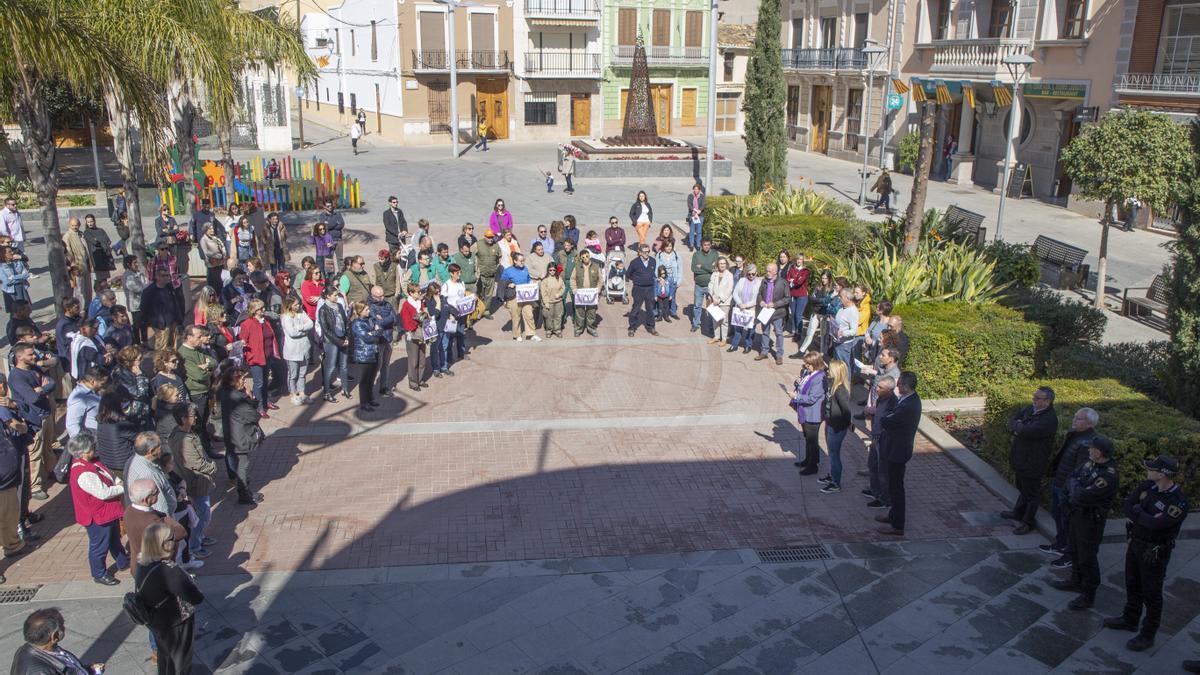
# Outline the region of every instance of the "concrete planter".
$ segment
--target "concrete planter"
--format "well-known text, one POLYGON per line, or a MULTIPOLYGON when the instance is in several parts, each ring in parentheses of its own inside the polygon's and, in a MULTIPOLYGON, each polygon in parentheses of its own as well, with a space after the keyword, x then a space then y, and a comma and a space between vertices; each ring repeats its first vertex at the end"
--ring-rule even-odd
MULTIPOLYGON (((580 159, 575 161, 575 174, 576 178, 657 177, 698 178, 703 176, 705 169, 705 161, 698 159, 673 160, 659 159, 606 159, 584 160, 580 159)), ((714 177, 732 177, 732 159, 714 160, 714 177)))

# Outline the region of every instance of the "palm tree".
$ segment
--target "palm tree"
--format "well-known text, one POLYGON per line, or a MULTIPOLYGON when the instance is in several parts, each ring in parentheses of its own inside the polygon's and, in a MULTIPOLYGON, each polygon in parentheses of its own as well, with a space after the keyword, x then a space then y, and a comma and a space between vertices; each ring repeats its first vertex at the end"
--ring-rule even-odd
MULTIPOLYGON (((168 91, 178 83, 204 82, 214 98, 232 97, 232 83, 223 71, 224 49, 212 26, 220 25, 221 0, 107 0, 98 9, 107 30, 124 35, 121 45, 129 57, 157 86, 159 92, 168 91), (137 21, 128 21, 131 16, 137 17, 137 21)), ((131 250, 145 250, 145 237, 141 218, 133 150, 132 119, 120 88, 107 86, 104 93, 114 140, 114 147, 128 201, 131 230, 131 250)), ((164 148, 170 140, 179 138, 180 124, 141 127, 143 149, 164 148)), ((165 153, 143 151, 143 164, 157 177, 169 160, 165 153)), ((190 180, 193 154, 188 153, 188 165, 183 172, 190 180)), ((189 125, 184 131, 191 148, 191 130, 189 125)), ((177 103, 181 98, 168 95, 168 102, 177 103)), ((194 106, 187 109, 194 115, 194 106)))
POLYGON ((55 146, 45 94, 48 81, 56 77, 78 91, 88 91, 103 83, 120 93, 127 108, 136 114, 144 127, 154 128, 165 123, 165 112, 157 98, 158 92, 154 84, 127 55, 97 19, 95 11, 100 4, 90 0, 5 0, 4 39, 0 40, 0 97, 9 103, 22 131, 22 146, 30 179, 42 207, 42 221, 47 244, 53 291, 56 303, 71 293, 57 208, 58 178, 55 146))
MULTIPOLYGON (((318 71, 304 48, 298 25, 287 15, 281 14, 272 7, 252 13, 238 10, 236 4, 225 0, 217 0, 226 4, 223 13, 226 50, 222 53, 227 57, 226 67, 232 81, 248 68, 285 66, 294 71, 298 83, 314 80, 318 71)), ((209 97, 210 110, 217 130, 224 172, 226 194, 232 194, 233 184, 231 134, 234 115, 234 98, 219 100, 209 97)))

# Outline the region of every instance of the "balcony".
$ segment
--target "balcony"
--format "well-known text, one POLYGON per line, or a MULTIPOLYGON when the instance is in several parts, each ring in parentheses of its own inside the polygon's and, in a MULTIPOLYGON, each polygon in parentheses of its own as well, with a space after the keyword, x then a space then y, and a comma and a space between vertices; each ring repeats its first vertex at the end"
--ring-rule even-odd
POLYGON ((601 9, 599 0, 524 0, 524 12, 527 19, 563 19, 596 22, 600 20, 601 9))
MULTIPOLYGON (((511 62, 507 51, 490 51, 456 50, 455 60, 458 71, 476 73, 507 73, 511 67, 511 62)), ((412 52, 412 71, 419 73, 448 72, 450 67, 449 54, 446 50, 414 50, 412 52)))
MULTIPOLYGON (((646 46, 647 65, 708 66, 708 51, 703 47, 646 46)), ((618 45, 612 49, 612 61, 614 65, 623 66, 631 65, 635 48, 633 45, 618 45)))
POLYGON ((782 49, 782 65, 785 70, 822 71, 837 70, 863 70, 866 66, 866 59, 861 50, 854 48, 805 48, 801 49, 782 49))
POLYGON ((525 75, 530 78, 585 78, 590 79, 599 78, 601 73, 599 53, 568 52, 547 53, 536 52, 525 53, 525 75))
POLYGON ((1115 90, 1120 94, 1151 94, 1184 97, 1200 97, 1200 75, 1176 74, 1123 74, 1119 79, 1115 90))
POLYGON ((932 63, 929 68, 929 74, 949 76, 984 77, 991 79, 1010 79, 1002 60, 1009 56, 1026 53, 1030 47, 1029 40, 1006 38, 982 38, 973 40, 937 40, 927 43, 915 45, 918 50, 932 51, 932 63))

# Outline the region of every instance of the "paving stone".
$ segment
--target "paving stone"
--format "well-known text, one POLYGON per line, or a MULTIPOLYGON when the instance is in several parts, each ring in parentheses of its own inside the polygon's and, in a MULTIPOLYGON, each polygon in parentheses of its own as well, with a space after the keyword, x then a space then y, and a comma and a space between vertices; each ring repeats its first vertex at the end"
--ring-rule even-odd
POLYGON ((1044 624, 1036 624, 1020 634, 1010 643, 1013 648, 1038 660, 1050 668, 1056 667, 1072 655, 1085 642, 1071 637, 1060 631, 1055 630, 1044 624))

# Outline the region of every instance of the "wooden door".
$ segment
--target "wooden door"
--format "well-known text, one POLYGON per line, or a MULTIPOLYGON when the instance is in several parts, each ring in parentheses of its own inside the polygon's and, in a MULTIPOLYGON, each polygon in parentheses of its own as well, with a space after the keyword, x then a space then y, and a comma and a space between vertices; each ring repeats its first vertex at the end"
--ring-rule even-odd
POLYGON ((591 102, 590 94, 573 94, 571 100, 571 136, 590 136, 591 102))
POLYGON ((681 109, 681 126, 696 126, 697 97, 697 88, 685 88, 682 90, 681 109))
POLYGON ((508 121, 507 78, 480 78, 477 82, 477 119, 486 119, 493 139, 508 139, 508 121))
POLYGON ((832 94, 830 86, 814 85, 812 90, 811 127, 812 138, 811 143, 811 151, 827 154, 828 146, 828 135, 830 123, 832 103, 832 94))
POLYGON ((650 84, 650 92, 653 102, 656 119, 657 133, 661 136, 668 136, 671 132, 672 108, 673 97, 671 84, 650 84))

